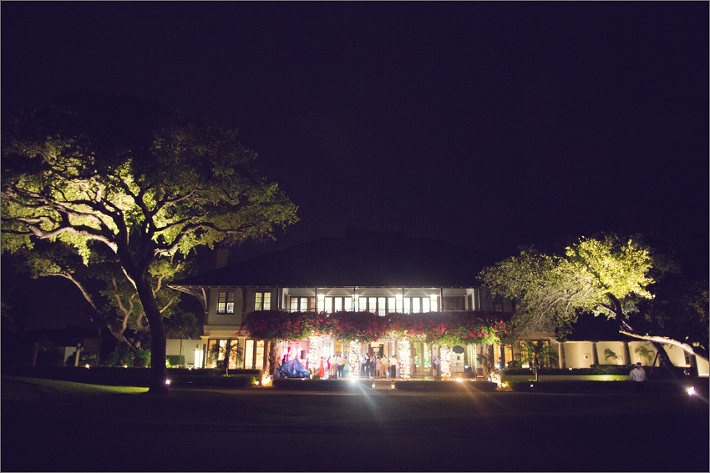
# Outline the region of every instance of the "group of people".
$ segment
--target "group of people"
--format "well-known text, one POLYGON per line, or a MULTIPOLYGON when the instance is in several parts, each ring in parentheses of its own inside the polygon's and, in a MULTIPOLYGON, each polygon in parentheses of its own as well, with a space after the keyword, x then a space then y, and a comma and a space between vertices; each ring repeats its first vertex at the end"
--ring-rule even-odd
POLYGON ((362 377, 377 378, 395 378, 399 377, 399 361, 396 355, 392 356, 389 360, 385 355, 380 356, 370 355, 363 355, 361 362, 360 372, 362 377))
POLYGON ((340 356, 335 357, 330 355, 327 359, 321 357, 318 369, 318 374, 320 379, 331 378, 341 378, 345 377, 346 365, 346 361, 344 357, 340 356))

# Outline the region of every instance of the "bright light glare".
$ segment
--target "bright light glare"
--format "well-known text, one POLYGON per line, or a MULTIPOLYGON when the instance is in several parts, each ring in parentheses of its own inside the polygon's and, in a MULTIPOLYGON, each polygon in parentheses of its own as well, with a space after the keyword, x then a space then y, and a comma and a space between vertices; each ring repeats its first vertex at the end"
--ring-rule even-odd
POLYGON ((89 369, 90 367, 89 363, 88 365, 87 363, 85 366, 86 369, 89 369))
POLYGON ((165 382, 166 385, 170 385, 171 383, 170 379, 166 379, 165 382))
POLYGON ((689 396, 693 396, 695 393, 695 388, 693 387, 691 387, 687 389, 687 392, 689 396))
POLYGON ((463 379, 461 378, 456 378, 456 382, 462 383, 463 381, 463 379))
POLYGON ((392 390, 393 389, 395 389, 395 385, 393 382, 391 385, 392 390))

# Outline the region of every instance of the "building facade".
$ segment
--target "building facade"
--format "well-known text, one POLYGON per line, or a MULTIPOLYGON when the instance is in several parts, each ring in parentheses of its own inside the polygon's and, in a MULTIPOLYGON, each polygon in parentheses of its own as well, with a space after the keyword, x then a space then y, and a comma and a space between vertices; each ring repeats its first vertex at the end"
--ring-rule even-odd
POLYGON ((230 356, 230 368, 254 368, 270 371, 269 353, 273 348, 277 360, 298 358, 306 369, 318 368, 321 359, 344 357, 348 362, 348 371, 359 375, 363 355, 369 355, 400 359, 402 377, 424 378, 436 375, 433 364, 434 356, 443 361, 439 374, 446 376, 465 371, 468 365, 473 373, 479 366, 478 358, 485 348, 496 359, 506 359, 505 349, 496 344, 469 344, 453 347, 420 341, 387 339, 358 343, 339 340, 337 336, 311 336, 306 339, 275 342, 278 346, 272 348, 269 341, 252 337, 243 326, 246 314, 255 311, 311 312, 328 314, 340 312, 368 312, 382 316, 394 313, 408 315, 445 312, 501 313, 513 311, 510 301, 492 301, 487 299, 477 280, 477 274, 488 261, 482 254, 434 240, 408 237, 400 232, 350 232, 345 238, 326 238, 218 269, 174 284, 174 288, 198 297, 202 302, 206 315, 201 344, 195 359, 196 366, 212 367, 216 357, 230 356), (242 350, 241 360, 228 348, 235 345, 237 340, 242 350))

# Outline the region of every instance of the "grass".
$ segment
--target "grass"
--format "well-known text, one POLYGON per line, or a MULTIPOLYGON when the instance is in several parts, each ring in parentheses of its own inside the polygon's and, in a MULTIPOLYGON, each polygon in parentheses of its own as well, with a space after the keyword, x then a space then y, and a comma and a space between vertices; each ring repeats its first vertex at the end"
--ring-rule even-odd
POLYGON ((444 393, 401 393, 360 388, 342 394, 287 392, 270 389, 230 390, 206 389, 171 389, 169 396, 154 396, 146 394, 147 388, 104 386, 33 378, 3 377, 3 385, 5 380, 19 382, 33 387, 40 395, 40 399, 20 399, 13 401, 3 401, 3 405, 14 404, 53 416, 93 415, 107 421, 190 425, 217 424, 236 426, 241 425, 270 425, 311 426, 392 424, 405 423, 413 417, 420 419, 473 419, 494 416, 528 416, 535 415, 568 416, 589 415, 612 416, 632 412, 639 414, 655 412, 659 410, 671 411, 684 408, 686 399, 678 396, 648 396, 640 398, 632 393, 590 395, 463 391, 444 393))
POLYGON ((90 396, 99 396, 105 394, 131 394, 148 392, 147 388, 138 387, 110 386, 79 383, 64 381, 35 378, 28 378, 13 376, 3 376, 3 380, 19 382, 23 384, 31 386, 37 393, 43 396, 75 397, 90 396))

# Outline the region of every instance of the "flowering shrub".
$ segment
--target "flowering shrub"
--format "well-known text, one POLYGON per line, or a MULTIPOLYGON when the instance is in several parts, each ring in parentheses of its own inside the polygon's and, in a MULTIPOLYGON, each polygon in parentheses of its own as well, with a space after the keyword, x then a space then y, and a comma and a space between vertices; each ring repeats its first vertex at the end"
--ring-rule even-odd
POLYGON ((314 336, 328 336, 343 341, 356 341, 367 343, 385 338, 396 339, 404 339, 451 345, 475 343, 499 343, 500 338, 508 334, 504 320, 509 316, 504 313, 474 311, 458 312, 434 312, 414 314, 391 313, 381 316, 368 312, 338 312, 334 313, 298 312, 288 312, 276 310, 248 312, 244 321, 244 327, 249 333, 251 337, 265 339, 299 340, 314 336))

